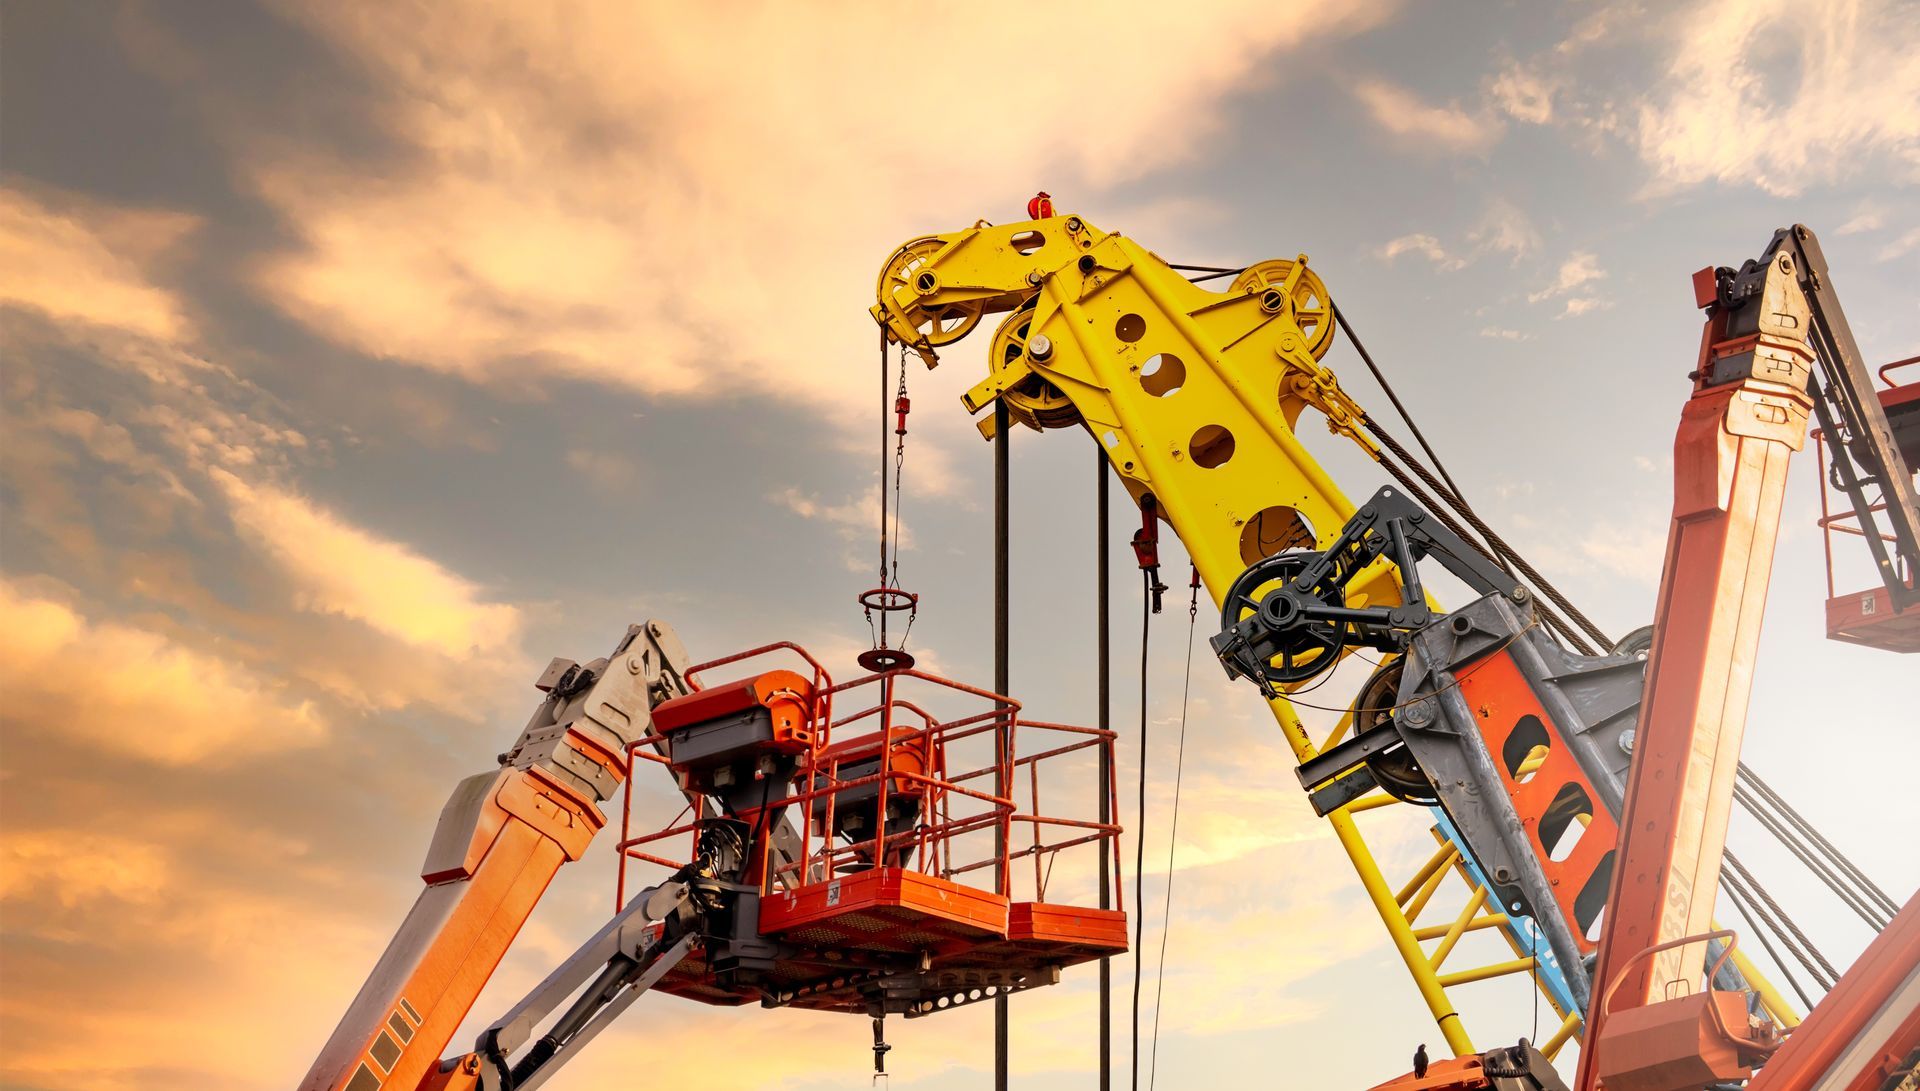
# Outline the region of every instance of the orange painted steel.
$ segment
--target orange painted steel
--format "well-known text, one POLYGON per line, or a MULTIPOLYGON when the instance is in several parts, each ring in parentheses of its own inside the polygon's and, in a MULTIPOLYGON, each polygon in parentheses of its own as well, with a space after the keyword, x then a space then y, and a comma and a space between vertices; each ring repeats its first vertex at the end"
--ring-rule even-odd
MULTIPOLYGON (((1046 901, 1054 861, 1075 848, 1109 854, 1113 904, 1121 904, 1118 825, 1042 809, 1043 771, 1094 764, 1114 745, 1115 732, 1021 719, 1019 701, 910 668, 873 674, 836 684, 802 648, 782 643, 691 668, 689 676, 786 650, 813 665, 811 746, 800 755, 791 790, 776 806, 793 819, 801 849, 792 858, 766 863, 761 873, 759 930, 787 947, 762 979, 748 985, 714 973, 699 949, 654 986, 657 991, 724 1006, 754 1001, 819 1010, 867 1013, 871 1001, 859 989, 910 960, 939 980, 1042 981, 1059 968, 1126 951, 1126 912, 1046 901), (850 797, 871 820, 854 833, 842 828, 850 797), (930 711, 935 700, 974 706, 943 718, 930 711), (909 829, 888 823, 889 804, 915 817, 909 829), (1014 861, 1031 862, 1031 872, 1015 876, 1014 861)), ((691 846, 703 805, 692 801, 663 827, 636 834, 636 785, 630 783, 622 817, 617 900, 630 896, 630 866, 678 867, 683 861, 667 842, 691 846)), ((632 744, 631 759, 663 763, 657 734, 632 744)), ((1101 790, 1116 812, 1117 780, 1111 769, 1101 790)), ((743 685, 731 682, 704 687, 689 702, 743 685)))
POLYGON ((1920 895, 1916 894, 1867 948, 1749 1084, 1748 1091, 1794 1091, 1817 1086, 1826 1091, 1874 1091, 1920 1051, 1920 987, 1914 983, 1920 975, 1920 895))
POLYGON ((1574 937, 1583 955, 1597 946, 1585 933, 1598 912, 1588 910, 1595 899, 1604 899, 1616 852, 1618 828, 1570 748, 1556 744, 1562 736, 1552 717, 1508 653, 1502 651, 1461 672, 1457 683, 1482 735, 1562 913, 1574 926, 1574 937), (1545 755, 1524 779, 1519 772, 1532 748, 1525 729, 1531 719, 1548 747, 1545 755), (1555 849, 1571 837, 1579 840, 1556 860, 1555 849))
MULTIPOLYGON (((1596 1070, 1606 1091, 1694 1091, 1707 1085, 1744 1079, 1779 1046, 1772 1024, 1749 1017, 1745 992, 1711 990, 1633 1006, 1611 1016, 1605 1048, 1597 1051, 1596 1070)), ((1640 950, 1597 997, 1593 1012, 1608 1015, 1613 999, 1636 965, 1658 954, 1708 940, 1722 939, 1726 947, 1704 977, 1711 982, 1733 953, 1737 937, 1731 930, 1719 929, 1703 934, 1680 937, 1640 950)))
MULTIPOLYGON (((1789 307, 1770 298, 1759 332, 1733 336, 1725 307, 1712 306, 1674 448, 1674 507, 1623 814, 1614 883, 1604 917, 1593 980, 1620 979, 1620 993, 1629 1008, 1696 990, 1705 942, 1678 945, 1642 962, 1641 951, 1709 931, 1789 461, 1806 439, 1811 402, 1804 391, 1813 356, 1807 345, 1805 303, 1799 309, 1796 339, 1789 307), (1714 385, 1715 364, 1752 354, 1752 374, 1714 385)), ((1598 1087, 1595 1058, 1607 1049, 1608 1010, 1597 1004, 1590 1015, 1576 1086, 1583 1091, 1598 1087)), ((1712 302, 1713 272, 1696 276, 1696 297, 1703 307, 1712 302)))
POLYGON ((594 805, 534 768, 500 770, 481 803, 461 862, 423 875, 428 884, 360 992, 301 1088, 416 1087, 439 1065, 439 1049, 450 1040, 559 868, 568 861, 578 859, 605 819, 594 805), (364 1040, 353 1044, 337 1038, 351 1027, 371 1027, 364 1040))
POLYGON ((655 731, 664 735, 684 726, 753 707, 764 708, 769 712, 773 751, 799 754, 812 746, 813 684, 794 671, 775 669, 716 687, 708 687, 658 705, 653 712, 655 731))
MULTIPOLYGON (((705 796, 691 795, 680 815, 688 821, 638 834, 634 833, 634 784, 629 778, 622 800, 620 836, 615 848, 618 861, 614 905, 616 914, 627 904, 629 863, 643 863, 674 870, 688 862, 644 851, 641 847, 685 836, 690 845, 699 821, 705 817, 705 796)), ((778 641, 691 666, 682 677, 697 696, 709 689, 698 680, 701 674, 721 667, 787 651, 807 664, 806 692, 811 695, 813 721, 822 724, 831 723, 833 682, 825 666, 798 644, 788 641, 778 641)), ((626 750, 627 769, 632 770, 639 761, 667 767, 666 735, 657 729, 629 744, 626 750)), ((823 739, 810 733, 807 743, 817 749, 823 739)))
POLYGON ((1494 1077, 1487 1072, 1481 1054, 1470 1054, 1465 1056, 1435 1060, 1424 1075, 1406 1074, 1374 1087, 1371 1091, 1489 1091, 1497 1086, 1494 1077))

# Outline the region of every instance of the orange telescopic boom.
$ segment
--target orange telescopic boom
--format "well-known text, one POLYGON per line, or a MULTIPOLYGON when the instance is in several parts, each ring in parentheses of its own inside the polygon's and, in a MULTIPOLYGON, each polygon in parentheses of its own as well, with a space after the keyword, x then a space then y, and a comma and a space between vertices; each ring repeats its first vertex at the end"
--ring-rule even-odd
POLYGON ((561 865, 579 858, 606 820, 599 808, 625 780, 627 744, 648 734, 652 704, 686 693, 684 648, 664 623, 650 622, 630 629, 610 657, 584 665, 556 658, 535 684, 548 695, 498 769, 462 780, 443 809, 421 874, 426 887, 300 1086, 301 1091, 370 1091, 438 1085, 458 1073, 439 1073, 442 1052, 561 865))
MULTIPOLYGON (((1673 1091, 1748 1077, 1776 1046, 1773 1026, 1749 1019, 1744 995, 1700 989, 1789 460, 1806 442, 1810 411, 1829 434, 1840 433, 1883 495, 1890 539, 1901 556, 1911 558, 1917 534, 1913 485, 1837 301, 1817 240, 1807 228, 1779 231, 1764 256, 1738 271, 1705 269, 1695 276, 1696 301, 1708 315, 1691 398, 1683 410, 1674 453, 1675 499, 1646 679, 1620 827, 1619 858, 1605 912, 1577 1086, 1580 1091, 1673 1091)), ((1895 568, 1876 550, 1891 588, 1895 568)))

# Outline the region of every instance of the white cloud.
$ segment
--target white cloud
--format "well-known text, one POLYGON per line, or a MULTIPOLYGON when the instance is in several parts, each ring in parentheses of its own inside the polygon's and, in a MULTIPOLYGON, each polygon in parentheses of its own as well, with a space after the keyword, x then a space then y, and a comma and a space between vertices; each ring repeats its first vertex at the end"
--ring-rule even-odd
POLYGON ((1404 235, 1389 241, 1378 252, 1380 259, 1390 263, 1403 254, 1414 254, 1424 258, 1443 271, 1459 270, 1467 263, 1463 260, 1449 255, 1436 237, 1430 234, 1418 233, 1404 235))
POLYGON ((1882 262, 1892 261, 1909 253, 1920 247, 1920 228, 1914 228, 1907 231, 1882 247, 1875 257, 1882 262))
POLYGON ((211 473, 229 502, 237 527, 276 560, 291 578, 298 608, 356 619, 407 644, 456 659, 508 651, 518 640, 520 612, 511 605, 482 601, 479 587, 405 546, 373 536, 295 492, 264 482, 249 482, 223 469, 211 473))
POLYGON ((1529 66, 1514 64, 1504 69, 1494 78, 1489 87, 1489 93, 1497 106, 1507 115, 1517 120, 1532 124, 1546 124, 1553 120, 1553 96, 1556 89, 1556 83, 1529 66))
POLYGON ((1581 539, 1579 548, 1587 559, 1616 574, 1641 584, 1658 584, 1663 569, 1668 527, 1659 521, 1649 521, 1645 526, 1631 526, 1616 524, 1595 524, 1581 539))
POLYGON ((1508 254, 1516 262, 1537 250, 1541 244, 1540 235, 1525 212, 1512 202, 1504 198, 1494 198, 1469 237, 1479 253, 1496 252, 1508 254))
POLYGON ((1376 123, 1390 133, 1411 143, 1429 145, 1450 153, 1478 155, 1486 152, 1501 137, 1504 127, 1501 122, 1485 114, 1468 112, 1456 104, 1437 106, 1425 102, 1405 88, 1380 80, 1365 80, 1356 85, 1354 92, 1376 123))
POLYGON ((1494 253, 1508 254, 1516 262, 1539 248, 1540 237, 1527 214, 1507 198, 1497 197, 1490 201, 1486 209, 1466 238, 1468 249, 1464 252, 1452 250, 1438 236, 1423 232, 1406 234, 1390 240, 1375 252, 1381 260, 1391 263, 1401 256, 1411 254, 1424 258, 1442 271, 1458 271, 1483 256, 1494 253))
POLYGON ((1612 300, 1596 297, 1574 297, 1566 300, 1563 310, 1558 318, 1576 317, 1587 313, 1609 309, 1613 306, 1612 300))
POLYGON ((1518 330, 1492 326, 1482 327, 1479 335, 1483 338, 1519 342, 1531 340, 1532 335, 1518 330))
POLYGON ((613 494, 629 494, 640 477, 640 469, 631 459, 613 452, 574 448, 565 453, 567 465, 602 491, 613 494))
POLYGON ((1557 296, 1566 295, 1586 285, 1605 278, 1607 274, 1599 265, 1596 255, 1587 251, 1575 251, 1562 263, 1553 282, 1545 287, 1528 295, 1528 303, 1538 303, 1557 296))
POLYGON ((1686 187, 1708 182, 1751 186, 1782 196, 1868 170, 1875 162, 1896 164, 1912 180, 1920 180, 1920 37, 1920 23, 1910 3, 1886 0, 1706 0, 1671 14, 1667 66, 1655 90, 1639 104, 1635 129, 1639 150, 1654 172, 1656 188, 1686 187))
MULTIPOLYGON (((34 565, 78 586, 103 608, 84 627, 129 645, 140 632, 215 662, 205 670, 245 676, 261 693, 312 692, 333 712, 432 705, 465 719, 478 714, 472 687, 522 675, 516 649, 520 614, 511 606, 487 602, 473 585, 416 552, 355 527, 304 499, 293 484, 301 468, 326 458, 332 445, 325 432, 310 436, 288 422, 288 406, 244 376, 180 343, 194 331, 134 306, 108 313, 56 305, 61 297, 30 278, 23 282, 41 294, 14 300, 45 319, 7 310, 3 329, 19 346, 6 360, 7 390, 0 411, 7 456, 0 468, 14 503, 7 514, 25 546, 12 563, 34 565), (168 619, 192 618, 197 630, 182 634, 168 619), (205 583, 208 570, 222 574, 217 587, 205 583)), ((35 199, 63 226, 8 239, 33 267, 70 268, 75 239, 125 239, 133 225, 170 224, 178 218, 46 193, 35 199)), ((91 302, 116 307, 128 300, 171 299, 140 262, 110 268, 122 280, 91 302)), ((598 462, 589 468, 604 479, 618 469, 598 462)), ((183 661, 157 650, 148 662, 183 661)))
POLYGON ((1836 230, 1837 235, 1848 235, 1877 230, 1885 225, 1885 212, 1876 202, 1866 201, 1857 206, 1849 219, 1836 230))
MULTIPOLYGON (((875 484, 859 497, 851 497, 838 502, 823 501, 818 495, 790 487, 770 495, 767 499, 806 519, 820 521, 833 527, 847 545, 842 559, 849 571, 862 572, 877 569, 881 512, 879 488, 875 484)), ((911 525, 899 517, 900 513, 889 508, 887 531, 890 541, 897 541, 900 551, 912 550, 914 542, 911 525)))

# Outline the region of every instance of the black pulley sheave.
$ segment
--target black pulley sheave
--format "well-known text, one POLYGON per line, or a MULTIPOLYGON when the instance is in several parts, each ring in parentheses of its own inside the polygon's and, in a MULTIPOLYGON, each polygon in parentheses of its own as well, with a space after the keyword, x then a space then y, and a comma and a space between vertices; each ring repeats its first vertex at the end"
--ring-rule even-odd
POLYGON ((1342 608, 1345 602, 1344 574, 1315 563, 1322 559, 1319 553, 1281 553, 1251 566, 1237 578, 1222 602, 1221 632, 1210 641, 1231 677, 1248 677, 1266 689, 1307 681, 1334 667, 1352 636, 1346 621, 1314 617, 1323 607, 1342 608))

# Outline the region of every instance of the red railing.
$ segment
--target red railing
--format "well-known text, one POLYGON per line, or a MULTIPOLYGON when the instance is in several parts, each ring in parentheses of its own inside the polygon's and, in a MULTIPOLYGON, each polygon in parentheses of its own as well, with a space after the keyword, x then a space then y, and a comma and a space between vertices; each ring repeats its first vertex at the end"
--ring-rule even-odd
MULTIPOLYGON (((628 778, 623 796, 620 840, 615 844, 618 861, 614 912, 619 912, 625 905, 629 863, 636 860, 675 871, 689 862, 639 851, 639 847, 679 836, 688 836, 690 847, 705 809, 705 797, 690 792, 681 813, 664 828, 637 837, 633 832, 633 812, 638 762, 643 760, 665 767, 668 763, 665 737, 653 731, 631 742, 626 749, 628 778)), ((712 669, 784 651, 795 654, 810 667, 815 723, 830 722, 833 682, 827 668, 801 646, 789 641, 779 641, 688 667, 683 679, 694 692, 703 688, 697 676, 712 669)), ((824 743, 823 738, 814 738, 815 753, 824 743)))
MULTIPOLYGON (((1020 719, 1021 704, 1010 697, 909 668, 834 683, 818 661, 794 644, 782 642, 702 664, 687 671, 690 684, 698 673, 786 649, 802 657, 814 671, 814 746, 801 757, 792 794, 774 804, 797 821, 800 855, 779 863, 768 859, 772 837, 762 838, 757 870, 765 892, 802 887, 883 862, 955 882, 987 871, 992 892, 1014 898, 1013 860, 1031 859, 1033 872, 1032 900, 1043 901, 1060 853, 1090 845, 1109 856, 1111 895, 1119 905, 1119 824, 1042 811, 1042 770, 1098 781, 1095 771, 1104 763, 1108 775, 1084 796, 1095 801, 1105 794, 1107 815, 1117 814, 1117 781, 1112 769, 1113 731, 1020 719), (850 792, 871 787, 872 830, 836 836, 838 810, 850 792), (919 798, 912 829, 888 830, 888 803, 905 792, 919 798), (861 698, 872 702, 836 718, 833 708, 861 698), (963 706, 941 718, 929 709, 938 704, 963 706), (1025 828, 1024 844, 1014 844, 1015 827, 1025 828), (859 776, 843 775, 847 766, 865 767, 859 776), (1036 740, 1033 752, 1021 755, 1020 744, 1036 740), (1068 766, 1085 761, 1085 772, 1068 766)), ((626 901, 629 865, 640 863, 674 870, 686 863, 652 846, 679 837, 691 839, 704 813, 703 797, 694 796, 665 827, 635 835, 635 787, 630 778, 623 804, 615 910, 626 901)), ((629 746, 629 769, 636 772, 643 762, 666 764, 664 739, 651 734, 629 746)))

